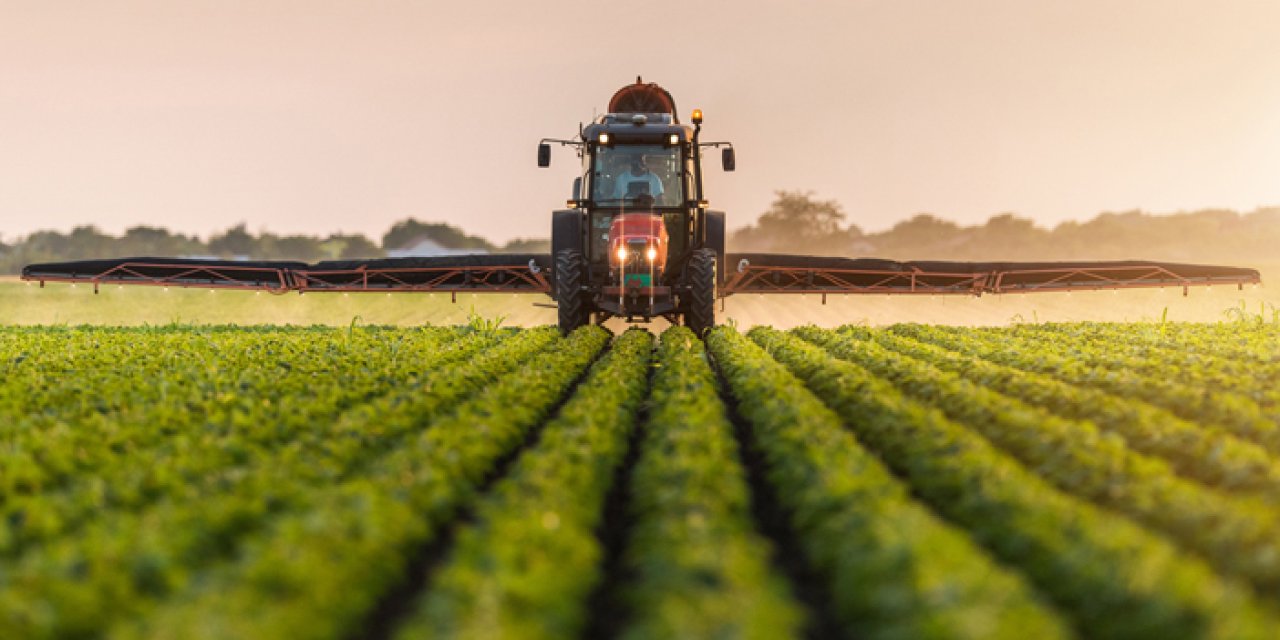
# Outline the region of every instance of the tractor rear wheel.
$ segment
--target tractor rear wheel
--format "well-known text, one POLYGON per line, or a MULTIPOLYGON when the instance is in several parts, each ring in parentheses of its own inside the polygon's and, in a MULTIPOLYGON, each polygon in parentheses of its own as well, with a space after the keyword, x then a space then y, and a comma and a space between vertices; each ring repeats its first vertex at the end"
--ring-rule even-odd
POLYGON ((685 316, 685 322, 700 338, 715 325, 716 277, 717 254, 714 250, 703 248, 695 251, 689 261, 687 271, 690 294, 685 316))
POLYGON ((585 278, 585 262, 580 251, 573 249, 564 249, 557 252, 555 258, 555 295, 558 312, 558 322, 561 333, 567 335, 575 329, 586 324, 589 319, 589 311, 582 292, 585 278))

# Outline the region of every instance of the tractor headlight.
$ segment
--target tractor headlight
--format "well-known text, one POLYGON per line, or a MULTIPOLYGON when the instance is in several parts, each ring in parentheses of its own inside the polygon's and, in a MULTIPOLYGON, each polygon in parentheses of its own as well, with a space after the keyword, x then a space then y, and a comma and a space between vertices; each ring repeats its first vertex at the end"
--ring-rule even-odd
POLYGON ((624 247, 619 247, 616 252, 616 256, 620 262, 625 262, 628 257, 628 250, 624 247))
POLYGON ((647 249, 646 254, 647 259, 651 262, 655 261, 658 254, 657 248, 651 247, 647 249))

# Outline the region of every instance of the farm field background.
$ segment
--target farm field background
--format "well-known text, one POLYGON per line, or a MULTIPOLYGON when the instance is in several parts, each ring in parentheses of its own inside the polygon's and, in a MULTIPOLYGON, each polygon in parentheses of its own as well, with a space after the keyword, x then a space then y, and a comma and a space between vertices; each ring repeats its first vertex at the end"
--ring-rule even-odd
POLYGON ((977 329, 906 323, 887 327, 715 329, 703 342, 684 328, 617 333, 589 326, 563 338, 551 327, 503 328, 484 321, 445 327, 321 326, 0 327, 0 637, 224 638, 611 637, 1037 637, 1273 637, 1280 610, 1280 324, 1260 314, 1229 323, 1072 323, 977 329))
MULTIPOLYGON (((0 325, 96 324, 101 325, 227 324, 280 324, 346 326, 358 317, 365 324, 409 326, 462 324, 474 313, 489 319, 502 318, 505 325, 529 327, 556 323, 555 309, 542 306, 552 302, 548 296, 516 294, 459 294, 455 303, 448 294, 318 294, 273 296, 265 293, 104 285, 95 296, 91 286, 49 283, 44 288, 12 278, 0 278, 0 325)), ((1161 321, 1208 322, 1235 319, 1242 304, 1249 314, 1271 316, 1280 306, 1280 265, 1254 265, 1262 271, 1262 286, 1194 287, 1185 298, 1180 288, 1062 293, 1009 294, 977 298, 969 296, 829 296, 825 305, 819 296, 776 296, 742 295, 728 297, 719 316, 745 327, 759 325, 789 328, 812 324, 831 327, 853 322, 877 326, 903 322, 974 326, 995 326, 1026 322, 1110 321, 1115 322, 1161 321)), ((606 326, 617 332, 627 326, 617 320, 606 326)), ((668 326, 661 319, 652 326, 659 331, 668 326)))

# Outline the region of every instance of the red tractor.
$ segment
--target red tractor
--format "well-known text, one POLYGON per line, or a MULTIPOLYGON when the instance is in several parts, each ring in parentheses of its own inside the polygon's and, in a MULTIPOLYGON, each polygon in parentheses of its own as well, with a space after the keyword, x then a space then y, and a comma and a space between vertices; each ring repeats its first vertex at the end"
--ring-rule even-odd
POLYGON ((736 159, 730 143, 700 141, 702 113, 693 111, 692 126, 681 124, 671 94, 654 83, 645 84, 637 77, 637 83, 623 87, 610 100, 607 114, 582 129, 578 140, 545 140, 539 145, 538 163, 542 168, 550 165, 550 143, 575 146, 582 164, 568 209, 552 213, 552 290, 557 303, 559 324, 565 332, 587 323, 618 317, 633 321, 664 317, 677 325, 682 321, 700 334, 715 324, 715 306, 725 258, 725 218, 722 212, 708 210, 702 183, 702 149, 721 146, 723 170, 733 171, 736 159))

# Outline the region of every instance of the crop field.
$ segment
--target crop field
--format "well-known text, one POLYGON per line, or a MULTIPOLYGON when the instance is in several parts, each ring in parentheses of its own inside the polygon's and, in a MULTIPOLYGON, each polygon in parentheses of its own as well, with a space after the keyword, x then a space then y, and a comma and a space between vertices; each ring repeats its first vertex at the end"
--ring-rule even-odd
POLYGON ((1070 323, 968 328, 922 325, 715 329, 702 341, 686 329, 609 331, 590 326, 563 337, 552 327, 503 328, 490 321, 443 327, 34 326, 0 328, 0 638, 948 638, 1274 638, 1280 626, 1280 323, 1242 316, 1236 323, 1070 323))

